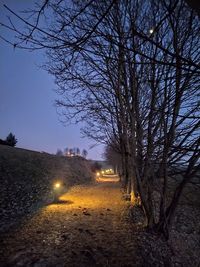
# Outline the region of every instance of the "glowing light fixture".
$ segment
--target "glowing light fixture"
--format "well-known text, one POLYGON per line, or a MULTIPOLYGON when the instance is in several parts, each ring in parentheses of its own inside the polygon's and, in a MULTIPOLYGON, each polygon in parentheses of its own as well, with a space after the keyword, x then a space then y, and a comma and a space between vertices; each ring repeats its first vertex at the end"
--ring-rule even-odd
POLYGON ((60 189, 61 184, 59 183, 55 183, 54 188, 58 189, 59 187, 60 189))
POLYGON ((100 174, 98 171, 96 174, 99 178, 100 174))
POLYGON ((150 29, 149 32, 151 35, 154 31, 154 29, 150 29))

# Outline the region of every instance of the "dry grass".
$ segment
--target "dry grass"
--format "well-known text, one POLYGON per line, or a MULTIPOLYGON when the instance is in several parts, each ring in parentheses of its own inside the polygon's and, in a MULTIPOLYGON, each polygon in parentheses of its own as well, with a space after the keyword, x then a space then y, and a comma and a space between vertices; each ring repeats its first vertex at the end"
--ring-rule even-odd
POLYGON ((36 210, 43 205, 52 201, 53 199, 53 183, 58 180, 64 182, 63 190, 67 191, 71 185, 89 182, 92 180, 92 174, 89 165, 86 160, 79 158, 70 158, 54 156, 46 153, 42 153, 0 145, 0 218, 1 216, 0 225, 0 232, 5 230, 12 226, 22 217, 36 210))

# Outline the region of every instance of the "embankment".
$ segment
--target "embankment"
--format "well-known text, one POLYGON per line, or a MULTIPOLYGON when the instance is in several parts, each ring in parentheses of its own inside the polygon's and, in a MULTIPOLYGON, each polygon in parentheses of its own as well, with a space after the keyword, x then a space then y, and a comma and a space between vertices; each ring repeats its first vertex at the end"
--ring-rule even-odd
POLYGON ((62 181, 65 185, 64 189, 66 190, 71 186, 75 184, 80 184, 89 182, 93 179, 91 170, 88 163, 85 159, 78 157, 69 158, 56 156, 45 153, 36 152, 27 150, 0 145, 0 219, 0 232, 8 229, 13 226, 25 216, 34 212, 39 208, 51 202, 53 198, 53 192, 52 190, 54 181, 62 181))

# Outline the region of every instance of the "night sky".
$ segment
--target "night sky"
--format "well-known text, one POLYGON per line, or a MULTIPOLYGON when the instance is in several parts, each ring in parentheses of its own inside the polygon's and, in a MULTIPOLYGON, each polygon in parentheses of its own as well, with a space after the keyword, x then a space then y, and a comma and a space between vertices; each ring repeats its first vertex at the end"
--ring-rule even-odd
MULTIPOLYGON (((99 145, 92 149, 89 149, 95 142, 86 138, 81 138, 80 125, 68 125, 64 126, 59 120, 54 103, 57 96, 54 90, 56 87, 52 76, 40 68, 41 65, 44 61, 44 52, 30 52, 13 48, 1 40, 0 41, 0 126, 0 139, 5 139, 7 135, 11 132, 15 135, 18 140, 17 147, 39 151, 43 151, 56 154, 57 148, 63 149, 67 147, 72 148, 78 146, 81 150, 85 148, 88 152, 88 158, 96 159, 100 159, 103 152, 103 146, 99 145)), ((2 0, 0 6, 0 21, 5 23, 8 13, 3 6, 4 3, 16 12, 31 7, 35 1, 17 0, 2 0)), ((12 38, 9 32, 1 29, 1 35, 7 38, 12 38)))

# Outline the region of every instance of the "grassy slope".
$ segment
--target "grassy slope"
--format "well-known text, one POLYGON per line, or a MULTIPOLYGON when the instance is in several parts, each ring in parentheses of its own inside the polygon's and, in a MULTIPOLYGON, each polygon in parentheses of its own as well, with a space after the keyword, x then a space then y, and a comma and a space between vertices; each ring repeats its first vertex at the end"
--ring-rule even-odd
POLYGON ((7 221, 13 221, 17 215, 21 216, 23 214, 31 213, 34 209, 42 204, 50 202, 52 198, 52 184, 57 180, 64 181, 66 185, 65 189, 69 188, 71 185, 88 182, 92 180, 92 174, 86 160, 81 158, 72 158, 60 157, 44 153, 36 152, 28 150, 16 148, 0 145, 0 218, 1 216, 7 221))

